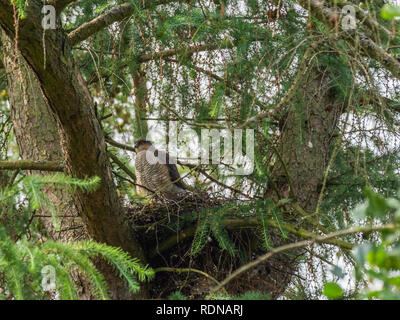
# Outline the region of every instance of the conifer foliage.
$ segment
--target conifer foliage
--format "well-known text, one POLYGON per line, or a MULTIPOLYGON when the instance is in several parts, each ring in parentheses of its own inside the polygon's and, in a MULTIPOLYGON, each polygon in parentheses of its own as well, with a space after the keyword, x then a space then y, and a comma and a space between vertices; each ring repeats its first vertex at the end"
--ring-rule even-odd
POLYGON ((120 248, 110 246, 90 240, 83 241, 59 242, 44 239, 38 235, 32 220, 35 216, 35 211, 42 209, 52 213, 54 228, 59 230, 58 223, 57 209, 53 207, 46 195, 41 189, 44 185, 53 184, 63 185, 67 189, 83 188, 87 193, 99 186, 99 178, 84 180, 68 177, 62 174, 42 177, 34 175, 26 177, 11 187, 3 189, 0 196, 2 225, 0 229, 0 275, 2 292, 1 299, 44 299, 48 298, 71 299, 78 299, 76 285, 70 275, 71 271, 78 270, 88 277, 94 296, 99 299, 108 299, 109 295, 107 285, 103 276, 97 269, 93 261, 94 257, 100 257, 112 265, 121 278, 125 281, 131 291, 136 292, 139 288, 138 281, 146 281, 153 278, 154 272, 150 269, 140 264, 138 260, 131 257, 120 248), (44 276, 43 271, 50 266, 54 271, 54 287, 49 288, 43 286, 44 276), (15 208, 15 197, 22 195, 29 200, 26 207, 15 208))

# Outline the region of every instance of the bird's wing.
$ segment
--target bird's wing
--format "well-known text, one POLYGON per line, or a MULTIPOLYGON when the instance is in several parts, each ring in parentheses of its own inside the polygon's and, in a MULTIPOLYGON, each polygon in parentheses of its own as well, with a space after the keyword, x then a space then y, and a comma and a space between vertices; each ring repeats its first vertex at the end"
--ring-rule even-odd
POLYGON ((175 159, 169 156, 168 152, 156 150, 154 154, 161 159, 165 159, 165 166, 167 167, 169 175, 171 179, 172 182, 173 180, 175 185, 182 189, 186 189, 186 187, 181 178, 177 168, 173 161, 175 159), (171 164, 170 162, 170 158, 171 158, 171 164))

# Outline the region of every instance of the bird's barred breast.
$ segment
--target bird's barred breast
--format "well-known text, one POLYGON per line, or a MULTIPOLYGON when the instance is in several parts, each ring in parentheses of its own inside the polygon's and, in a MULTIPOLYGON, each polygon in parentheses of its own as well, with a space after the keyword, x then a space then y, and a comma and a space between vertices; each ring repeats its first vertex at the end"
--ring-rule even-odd
POLYGON ((135 166, 136 175, 138 184, 143 186, 147 188, 147 189, 138 186, 137 190, 139 193, 143 193, 147 194, 152 193, 148 189, 152 190, 153 192, 161 190, 161 192, 173 192, 174 184, 171 184, 171 181, 168 169, 166 165, 158 162, 154 164, 149 163, 146 156, 146 150, 142 150, 136 155, 135 166))

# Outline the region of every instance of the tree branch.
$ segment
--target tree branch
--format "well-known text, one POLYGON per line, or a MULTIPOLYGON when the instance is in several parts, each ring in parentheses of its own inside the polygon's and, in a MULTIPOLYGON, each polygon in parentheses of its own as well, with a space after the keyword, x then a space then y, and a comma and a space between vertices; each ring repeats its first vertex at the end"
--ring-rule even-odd
POLYGON ((113 146, 118 148, 124 150, 135 152, 135 151, 134 147, 124 144, 118 142, 107 136, 105 138, 106 142, 113 146))
POLYGON ((14 161, 0 161, 0 170, 33 170, 48 171, 63 172, 64 170, 64 166, 62 162, 56 161, 39 161, 21 160, 18 160, 14 161))
POLYGON ((128 3, 125 3, 104 13, 89 22, 83 24, 73 31, 68 34, 68 36, 71 46, 75 45, 80 42, 86 39, 97 32, 115 22, 120 21, 132 15, 134 9, 132 4, 128 3))
MULTIPOLYGON (((98 32, 104 28, 112 24, 123 20, 133 15, 135 11, 135 6, 129 3, 125 3, 108 11, 88 22, 83 24, 73 31, 68 34, 68 37, 72 46, 78 43, 83 41, 94 34, 98 32)), ((179 0, 159 0, 157 1, 137 1, 137 6, 139 6, 143 9, 148 9, 159 5, 166 4, 174 2, 179 2, 179 0)), ((69 2, 71 0, 61 0, 65 2, 69 2)))
POLYGON ((74 2, 76 0, 48 0, 47 4, 52 5, 55 7, 57 16, 59 16, 62 11, 70 4, 74 2))
MULTIPOLYGON (((174 235, 164 241, 149 253, 149 257, 152 258, 158 254, 169 249, 181 241, 191 239, 194 235, 196 231, 196 226, 191 226, 181 231, 178 235, 174 235)), ((318 237, 318 234, 312 232, 301 228, 296 228, 287 223, 281 222, 279 225, 275 219, 269 219, 265 221, 267 226, 275 229, 279 229, 281 228, 294 235, 306 239, 310 239, 312 240, 318 237)), ((260 220, 256 218, 227 218, 222 221, 223 226, 230 230, 252 228, 260 228, 260 220)), ((350 250, 353 248, 353 244, 340 239, 333 239, 328 238, 324 242, 341 248, 344 250, 350 250)))

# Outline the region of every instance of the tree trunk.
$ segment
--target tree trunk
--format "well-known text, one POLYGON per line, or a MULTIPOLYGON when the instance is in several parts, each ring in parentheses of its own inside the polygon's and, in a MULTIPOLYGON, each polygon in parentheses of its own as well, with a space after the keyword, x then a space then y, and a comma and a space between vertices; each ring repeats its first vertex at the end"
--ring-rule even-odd
MULTIPOLYGON (((339 117, 342 111, 343 103, 332 92, 333 82, 327 70, 323 68, 311 67, 299 85, 283 122, 280 139, 277 147, 276 164, 272 172, 272 177, 283 198, 294 198, 297 204, 308 214, 314 213, 317 205, 320 192, 320 187, 323 181, 333 144, 333 135, 339 117)), ((298 269, 298 261, 296 257, 303 254, 303 250, 291 251, 289 255, 280 255, 275 258, 274 269, 280 269, 280 273, 273 276, 275 284, 278 289, 273 295, 278 296, 285 290, 291 279, 298 269)), ((281 245, 286 242, 298 241, 295 237, 285 240, 278 234, 273 240, 274 245, 281 245)), ((276 191, 272 190, 267 196, 276 198, 276 191)), ((293 216, 298 216, 299 212, 294 212, 293 216)), ((287 216, 283 219, 294 219, 287 216)), ((315 221, 317 217, 311 216, 315 221)))
MULTIPOLYGON (((35 76, 20 54, 14 62, 15 53, 13 45, 3 33, 3 62, 7 75, 7 88, 14 131, 21 159, 25 160, 40 161, 62 161, 63 158, 57 125, 53 116, 45 103, 35 76)), ((48 187, 45 191, 51 200, 59 210, 61 218, 61 229, 67 231, 59 232, 55 232, 50 219, 43 219, 46 229, 49 233, 50 237, 55 240, 62 240, 86 238, 81 219, 78 217, 76 208, 71 195, 67 192, 58 188, 48 187)), ((29 171, 29 174, 45 174, 47 172, 29 171)))
MULTIPOLYGON (((7 76, 7 89, 8 93, 14 132, 18 146, 20 156, 23 160, 42 161, 62 161, 63 157, 57 125, 55 119, 44 100, 35 76, 20 54, 14 61, 15 51, 12 43, 3 32, 2 37, 3 63, 7 76)), ((40 212, 42 223, 49 237, 55 241, 80 240, 88 238, 87 233, 79 216, 71 193, 64 189, 48 185, 44 191, 58 211, 60 219, 60 231, 55 231, 50 214, 43 207, 40 212)), ((76 273, 72 275, 78 288, 78 297, 85 300, 93 298, 88 282, 83 275, 76 273)), ((28 174, 48 174, 43 171, 28 171, 28 174)))

